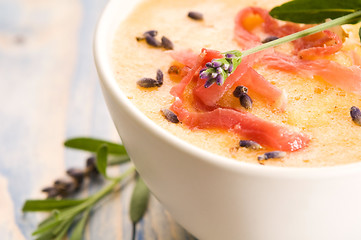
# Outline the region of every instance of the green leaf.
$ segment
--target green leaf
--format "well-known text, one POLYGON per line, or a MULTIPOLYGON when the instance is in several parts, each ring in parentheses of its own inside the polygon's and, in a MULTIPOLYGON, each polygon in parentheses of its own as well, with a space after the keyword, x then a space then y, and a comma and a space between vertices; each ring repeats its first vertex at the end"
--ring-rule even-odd
POLYGON ((360 26, 359 33, 359 38, 361 42, 361 28, 360 26))
POLYGON ((107 169, 107 162, 108 150, 108 146, 105 144, 104 144, 100 146, 97 152, 96 162, 96 166, 98 170, 103 176, 107 178, 106 167, 107 169))
POLYGON ((130 161, 130 157, 126 154, 122 155, 109 155, 108 158, 108 166, 118 165, 126 163, 130 161))
POLYGON ((83 214, 82 217, 75 226, 73 232, 72 230, 71 236, 69 240, 78 240, 82 239, 83 234, 85 226, 90 214, 91 208, 92 207, 88 207, 83 214))
POLYGON ((53 239, 54 237, 53 232, 52 234, 52 229, 48 230, 48 231, 41 234, 36 237, 36 240, 46 240, 53 239))
MULTIPOLYGON (((75 202, 68 205, 73 205, 62 209, 54 209, 49 217, 39 224, 38 228, 31 235, 38 237, 36 238, 42 240, 53 239, 59 239, 59 240, 63 238, 74 221, 74 219, 78 218, 78 215, 85 211, 84 215, 85 214, 89 214, 85 212, 91 208, 101 199, 108 194, 125 178, 130 174, 134 172, 135 168, 131 167, 120 176, 114 179, 113 179, 112 183, 108 185, 93 195, 85 199, 81 200, 76 205, 75 202)), ((46 208, 43 206, 38 207, 39 200, 31 200, 33 203, 30 202, 25 209, 46 208)), ((58 202, 51 200, 49 201, 57 204, 60 202, 66 202, 63 200, 58 202)), ((70 200, 73 201, 78 201, 76 200, 70 200)))
POLYGON ((32 234, 34 236, 45 233, 46 232, 55 227, 60 223, 61 223, 61 220, 60 220, 55 217, 52 218, 40 225, 32 234))
POLYGON ((59 235, 63 232, 66 227, 67 230, 68 226, 70 226, 73 221, 75 217, 75 214, 74 216, 68 219, 62 221, 55 227, 54 228, 52 232, 54 236, 58 236, 59 235))
POLYGON ((65 236, 73 222, 74 218, 73 218, 69 219, 70 220, 64 222, 64 223, 60 228, 59 226, 59 230, 55 232, 54 236, 56 236, 55 240, 62 240, 64 236, 65 236))
MULTIPOLYGON (((53 215, 49 218, 42 222, 36 230, 32 234, 33 236, 41 234, 48 231, 48 230, 53 229, 53 233, 58 231, 60 225, 61 225, 65 222, 69 221, 69 219, 73 219, 73 218, 87 207, 93 203, 92 198, 91 200, 92 197, 89 198, 80 204, 61 210, 57 210, 53 211, 53 215)), ((93 195, 94 196, 97 194, 93 195)))
POLYGON ((93 195, 87 198, 86 201, 74 206, 60 211, 50 219, 46 220, 34 233, 33 231, 33 235, 37 235, 57 226, 60 222, 65 221, 72 218, 90 206, 92 206, 98 202, 101 199, 113 190, 116 185, 127 176, 134 171, 134 167, 132 167, 129 169, 116 179, 113 179, 113 182, 99 191, 93 195))
POLYGON ((274 8, 270 11, 270 15, 275 18, 286 21, 297 22, 295 23, 315 24, 324 22, 327 19, 334 19, 357 11, 361 9, 361 0, 308 0, 293 0, 282 5, 274 8))
POLYGON ((108 147, 108 153, 111 154, 116 154, 123 155, 127 154, 125 149, 123 145, 103 140, 99 139, 83 137, 80 137, 76 138, 68 139, 64 144, 66 147, 83 150, 91 152, 97 152, 98 148, 105 143, 108 147))
POLYGON ((236 57, 232 58, 232 62, 233 68, 232 73, 233 73, 241 62, 242 61, 242 57, 240 56, 241 57, 236 57))
POLYGON ((130 206, 130 217, 133 224, 137 223, 143 216, 145 213, 147 209, 149 198, 150 193, 148 188, 144 182, 141 177, 138 177, 137 181, 132 194, 130 206))
POLYGON ((38 224, 38 228, 39 228, 54 220, 56 215, 54 212, 50 212, 52 213, 46 218, 38 224))
POLYGON ((22 211, 26 212, 27 211, 51 211, 55 209, 62 209, 74 206, 86 201, 86 199, 78 200, 65 199, 61 200, 51 199, 46 199, 44 200, 27 200, 24 204, 22 210, 22 211))
POLYGON ((221 53, 224 55, 228 54, 232 54, 236 57, 241 57, 242 56, 242 52, 241 52, 238 50, 232 50, 228 51, 221 53))

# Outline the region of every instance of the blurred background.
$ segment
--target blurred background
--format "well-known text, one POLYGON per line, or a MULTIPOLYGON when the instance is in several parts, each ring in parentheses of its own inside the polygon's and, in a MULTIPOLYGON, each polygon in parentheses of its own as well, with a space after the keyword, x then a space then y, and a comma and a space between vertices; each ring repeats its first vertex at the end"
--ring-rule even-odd
MULTIPOLYGON (((93 60, 92 47, 93 34, 98 19, 108 0, 0 0, 0 178, 0 238, 6 240, 31 239, 31 233, 47 214, 29 213, 23 214, 21 209, 25 199, 44 199, 46 195, 41 193, 41 189, 51 184, 57 178, 64 176, 67 168, 74 167, 84 167, 85 161, 89 154, 64 148, 63 143, 67 138, 81 136, 95 137, 120 142, 104 102, 93 60)), ((119 193, 114 194, 103 203, 92 215, 85 234, 85 239, 131 239, 132 228, 128 215, 128 210, 131 186, 128 186, 119 193)), ((149 210, 138 226, 137 239, 194 239, 181 228, 162 207, 153 196, 150 201, 149 210)), ((100 182, 81 192, 84 196, 94 193, 105 184, 100 182)), ((118 168, 112 171, 122 171, 118 168)))

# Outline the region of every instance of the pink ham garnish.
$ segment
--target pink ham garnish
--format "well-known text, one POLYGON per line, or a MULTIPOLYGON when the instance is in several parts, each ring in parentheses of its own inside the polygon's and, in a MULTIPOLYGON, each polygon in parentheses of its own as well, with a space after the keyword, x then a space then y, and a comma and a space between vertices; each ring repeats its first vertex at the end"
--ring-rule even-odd
POLYGON ((300 58, 311 58, 316 56, 320 57, 321 56, 326 56, 338 52, 342 47, 342 41, 340 37, 335 33, 331 31, 326 30, 320 33, 311 35, 294 41, 295 51, 300 58))
POLYGON ((306 60, 300 59, 294 56, 289 56, 282 54, 278 53, 278 54, 267 55, 263 57, 261 61, 267 65, 267 67, 297 74, 305 75, 310 77, 317 76, 321 77, 325 81, 346 91, 361 95, 361 68, 355 65, 350 67, 347 67, 335 62, 327 60, 322 59, 312 60, 306 60))
MULTIPOLYGON (((218 102, 224 94, 235 86, 239 86, 241 85, 246 87, 251 91, 262 97, 268 103, 283 111, 286 106, 286 98, 283 92, 269 82, 262 76, 253 69, 251 67, 257 59, 261 57, 266 53, 261 52, 254 54, 245 57, 235 71, 228 77, 223 85, 219 86, 215 84, 208 88, 204 88, 205 80, 201 79, 196 76, 197 85, 193 91, 197 106, 202 109, 214 109, 218 104, 218 102)), ((201 54, 195 58, 193 52, 185 51, 174 51, 171 56, 174 55, 175 60, 180 62, 190 68, 190 70, 187 75, 183 78, 180 84, 171 89, 171 94, 175 96, 181 96, 181 94, 199 70, 205 66, 205 63, 217 58, 221 58, 224 56, 220 52, 213 50, 203 49, 201 54), (193 67, 189 64, 193 62, 193 67), (175 57, 178 53, 179 57, 175 57), (188 53, 190 57, 186 57, 188 53)))
POLYGON ((243 9, 236 15, 235 20, 235 25, 234 29, 235 39, 240 45, 246 49, 256 46, 261 44, 261 39, 256 35, 249 31, 245 25, 246 19, 252 15, 259 15, 263 19, 262 28, 263 30, 268 29, 275 29, 279 28, 278 24, 268 13, 268 11, 261 8, 255 7, 248 7, 243 9))
POLYGON ((171 107, 171 109, 178 117, 178 119, 192 129, 224 129, 235 133, 243 137, 257 142, 262 145, 272 149, 290 152, 298 150, 306 146, 310 141, 309 137, 302 133, 292 131, 285 127, 262 119, 246 111, 237 111, 233 109, 217 108, 211 111, 201 112, 189 112, 183 107, 183 103, 178 97, 171 107))
POLYGON ((180 83, 171 89, 171 94, 175 97, 175 101, 171 107, 171 109, 178 117, 181 122, 192 129, 223 129, 231 131, 245 138, 256 141, 260 144, 271 149, 286 151, 294 151, 302 148, 306 146, 310 140, 309 137, 301 133, 292 131, 285 127, 259 118, 249 112, 226 108, 218 106, 217 102, 228 89, 235 84, 243 84, 251 89, 263 96, 267 96, 271 101, 275 101, 282 96, 282 92, 276 88, 262 77, 247 64, 247 59, 238 66, 234 73, 230 75, 222 86, 214 85, 208 88, 204 88, 204 84, 205 80, 199 78, 199 70, 208 62, 215 58, 221 57, 220 53, 213 50, 203 49, 188 74, 184 77, 180 83), (193 82, 191 81, 196 81, 196 86, 193 91, 193 98, 191 104, 188 103, 189 99, 184 96, 187 87, 193 82), (246 78, 242 79, 243 75, 246 78))
MULTIPOLYGON (((271 36, 282 37, 298 32, 308 27, 301 27, 300 25, 292 23, 286 23, 280 26, 279 22, 274 19, 269 15, 267 10, 257 7, 247 7, 240 11, 235 18, 235 24, 234 33, 236 41, 244 48, 247 49, 261 44, 261 39, 256 35, 249 31, 245 25, 245 20, 252 15, 258 15, 263 19, 263 23, 261 25, 261 30, 266 34, 271 36)), ((294 52, 301 57, 306 58, 325 56, 332 54, 338 51, 342 48, 342 41, 338 35, 333 32, 327 30, 322 32, 298 39, 294 41, 294 52)))
POLYGON ((173 51, 168 51, 171 57, 176 61, 188 67, 191 67, 195 65, 198 57, 198 54, 194 53, 191 49, 187 49, 179 51, 171 50, 173 51))
MULTIPOLYGON (((319 76, 329 83, 346 91, 361 94, 361 71, 360 67, 361 61, 359 56, 353 52, 351 56, 355 65, 350 67, 347 67, 335 62, 320 58, 336 53, 342 48, 342 40, 337 34, 326 29, 325 31, 301 38, 293 41, 294 49, 293 57, 278 53, 271 53, 261 58, 261 63, 271 68, 294 73, 300 73, 311 77, 315 76, 319 76)), ((275 20, 271 18, 266 10, 255 7, 249 7, 240 11, 236 17, 236 23, 234 31, 235 37, 239 44, 245 47, 253 46, 261 43, 259 37, 247 30, 244 24, 246 19, 254 13, 263 19, 263 23, 261 25, 261 29, 264 33, 279 37, 282 37, 299 31, 305 28, 293 23, 288 23, 281 25, 275 20)))
POLYGON ((212 50, 202 49, 201 54, 198 55, 197 58, 194 58, 194 54, 193 52, 185 51, 178 51, 179 55, 183 56, 182 57, 178 57, 174 60, 179 61, 181 61, 185 59, 187 59, 187 61, 181 63, 189 67, 190 67, 190 69, 187 74, 181 81, 180 83, 171 89, 170 93, 174 96, 176 96, 181 97, 183 92, 184 92, 185 88, 192 80, 196 75, 197 77, 200 70, 205 64, 213 59, 217 58, 221 58, 224 56, 218 51, 212 50), (195 63, 191 66, 186 64, 191 64, 191 62, 195 63), (187 58, 186 55, 189 54, 190 52, 190 57, 187 58))

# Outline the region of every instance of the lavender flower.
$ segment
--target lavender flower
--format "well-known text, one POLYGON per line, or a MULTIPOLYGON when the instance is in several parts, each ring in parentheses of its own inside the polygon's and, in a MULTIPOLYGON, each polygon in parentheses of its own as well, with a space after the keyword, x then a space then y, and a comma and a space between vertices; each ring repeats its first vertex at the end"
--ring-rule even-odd
POLYGON ((199 78, 207 80, 204 85, 205 89, 211 86, 215 83, 220 86, 221 85, 223 85, 226 79, 240 63, 241 61, 241 53, 238 51, 232 51, 224 53, 224 56, 226 57, 218 59, 214 59, 210 62, 206 63, 205 68, 204 68, 200 71, 199 78))

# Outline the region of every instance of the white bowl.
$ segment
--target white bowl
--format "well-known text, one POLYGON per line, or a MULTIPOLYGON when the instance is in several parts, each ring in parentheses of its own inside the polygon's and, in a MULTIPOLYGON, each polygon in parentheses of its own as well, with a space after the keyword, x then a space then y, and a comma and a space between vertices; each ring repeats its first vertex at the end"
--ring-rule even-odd
POLYGON ((361 163, 333 167, 317 168, 282 168, 248 164, 212 154, 189 144, 170 134, 150 120, 137 109, 132 104, 120 90, 112 72, 109 52, 115 29, 127 16, 139 1, 111 0, 104 11, 97 28, 94 45, 95 60, 105 99, 114 122, 124 144, 137 169, 153 193, 178 222, 190 232, 200 239, 280 240, 361 240, 361 163))

